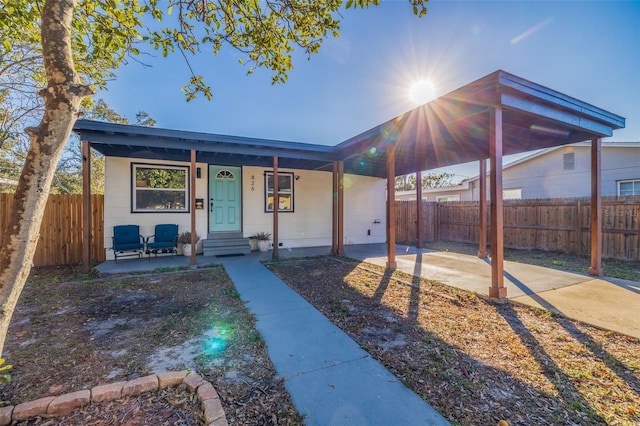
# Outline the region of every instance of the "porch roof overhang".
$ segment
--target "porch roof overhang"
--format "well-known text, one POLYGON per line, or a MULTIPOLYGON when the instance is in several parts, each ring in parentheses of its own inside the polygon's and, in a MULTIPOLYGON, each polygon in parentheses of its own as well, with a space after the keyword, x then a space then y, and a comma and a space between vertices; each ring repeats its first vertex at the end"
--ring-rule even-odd
POLYGON ((339 157, 345 160, 345 170, 356 170, 386 178, 386 146, 392 143, 396 145, 395 160, 396 175, 400 175, 489 158, 489 120, 491 108, 503 107, 502 130, 503 155, 507 155, 574 143, 612 135, 613 130, 625 127, 624 118, 553 90, 500 70, 449 93, 433 101, 394 118, 340 144, 336 148, 339 157))
POLYGON ((197 153, 197 161, 230 166, 249 165, 270 167, 273 163, 273 156, 281 157, 282 167, 297 169, 330 170, 336 155, 332 147, 302 143, 213 134, 148 127, 116 124, 89 120, 78 120, 74 127, 81 139, 90 141, 93 148, 106 156, 181 161, 190 161, 190 152, 193 148, 197 153))
POLYGON ((74 128, 82 140, 89 140, 93 147, 105 155, 112 156, 188 161, 190 150, 196 149, 198 161, 224 165, 249 165, 270 167, 274 156, 279 157, 280 168, 286 168, 331 171, 333 161, 344 160, 344 172, 385 178, 387 173, 386 152, 392 143, 395 147, 396 175, 400 175, 489 158, 489 112, 496 107, 503 107, 503 154, 508 155, 610 136, 614 130, 625 127, 624 118, 543 86, 499 70, 422 106, 409 111, 333 147, 312 144, 221 135, 78 120, 74 128))

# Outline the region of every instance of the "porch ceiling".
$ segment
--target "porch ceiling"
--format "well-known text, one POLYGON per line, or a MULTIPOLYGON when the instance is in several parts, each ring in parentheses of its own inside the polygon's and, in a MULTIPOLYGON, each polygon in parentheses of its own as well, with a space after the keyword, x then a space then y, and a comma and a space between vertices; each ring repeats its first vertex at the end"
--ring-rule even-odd
POLYGON ((489 111, 497 106, 503 107, 503 154, 507 155, 578 142, 612 135, 613 130, 625 127, 625 119, 589 104, 503 71, 497 71, 435 100, 392 119, 334 147, 300 143, 190 132, 78 120, 75 127, 82 140, 89 140, 94 148, 105 155, 114 156, 189 161, 190 149, 197 149, 197 161, 223 165, 249 165, 271 167, 273 156, 279 156, 279 167, 312 170, 331 170, 333 161, 344 160, 344 172, 386 178, 386 152, 390 143, 396 143, 396 175, 398 175, 489 158, 489 111))

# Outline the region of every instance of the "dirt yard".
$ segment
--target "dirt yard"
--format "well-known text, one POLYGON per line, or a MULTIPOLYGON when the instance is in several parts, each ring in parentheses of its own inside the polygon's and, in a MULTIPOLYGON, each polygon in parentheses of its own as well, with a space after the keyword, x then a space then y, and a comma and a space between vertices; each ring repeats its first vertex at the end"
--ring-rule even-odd
MULTIPOLYGON (((425 400, 455 424, 495 424, 504 418, 510 425, 579 424, 640 424, 640 342, 636 339, 514 304, 495 304, 467 292, 397 272, 389 274, 381 268, 343 258, 318 258, 275 262, 268 266, 425 400)), ((83 276, 72 269, 35 269, 19 302, 10 330, 4 356, 12 366, 12 384, 0 386, 2 404, 12 404, 168 370, 192 369, 213 383, 220 394, 230 425, 285 425, 304 424, 274 370, 254 323, 222 267, 191 271, 167 271, 131 276, 83 276)), ((20 425, 202 425, 198 404, 184 388, 104 404, 87 406, 62 419, 40 418, 20 425)), ((562 269, 581 268, 580 259, 526 253, 530 258, 562 269)), ((616 270, 622 274, 636 274, 637 265, 623 265, 616 270)), ((516 252, 510 259, 527 261, 516 252)))
MULTIPOLYGON (((182 271, 131 276, 83 277, 72 270, 35 269, 20 299, 10 327, 4 357, 13 367, 11 384, 0 386, 0 398, 3 404, 16 404, 36 399, 169 370, 192 369, 212 383, 220 395, 229 423, 239 425, 303 424, 268 357, 264 343, 255 328, 255 321, 245 308, 230 280, 220 266, 196 271, 182 271), (69 282, 74 277, 83 279, 69 282)), ((202 425, 199 408, 190 393, 180 389, 120 401, 107 406, 87 406, 62 419, 41 419, 20 423, 26 425, 62 424, 67 425, 202 425)))
POLYGON ((322 258, 285 261, 269 264, 270 268, 419 395, 454 424, 494 425, 504 419, 511 425, 603 424, 640 425, 640 340, 556 316, 544 311, 507 303, 493 303, 467 292, 397 272, 389 274, 382 268, 345 259, 322 258))

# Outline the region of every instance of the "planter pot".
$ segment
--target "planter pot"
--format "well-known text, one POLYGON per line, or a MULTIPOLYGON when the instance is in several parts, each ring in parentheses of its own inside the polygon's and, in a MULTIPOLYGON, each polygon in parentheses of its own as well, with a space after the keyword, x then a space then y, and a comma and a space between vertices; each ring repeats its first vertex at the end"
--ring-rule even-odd
POLYGON ((255 251, 258 250, 258 244, 257 246, 258 241, 252 238, 250 238, 249 241, 251 247, 251 251, 255 251))
POLYGON ((199 240, 196 244, 196 254, 203 254, 203 240, 199 240))
POLYGON ((182 243, 178 243, 176 249, 177 255, 183 256, 181 255, 185 254, 183 252, 183 245, 182 243))
POLYGON ((257 245, 259 251, 261 252, 265 252, 268 250, 269 246, 269 242, 266 240, 258 240, 257 245))
POLYGON ((192 251, 192 247, 191 244, 183 244, 182 251, 183 249, 183 255, 186 256, 191 256, 192 251))

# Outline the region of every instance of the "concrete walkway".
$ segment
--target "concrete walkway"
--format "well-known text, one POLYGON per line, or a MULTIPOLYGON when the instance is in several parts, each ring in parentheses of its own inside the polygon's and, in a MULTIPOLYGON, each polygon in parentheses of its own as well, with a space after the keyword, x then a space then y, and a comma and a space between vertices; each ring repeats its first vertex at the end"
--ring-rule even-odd
POLYGON ((305 416, 306 425, 441 425, 449 424, 443 417, 405 386, 393 375, 318 311, 260 263, 248 256, 220 259, 250 312, 257 317, 257 327, 266 343, 269 355, 279 375, 285 377, 285 384, 299 412, 305 416))

